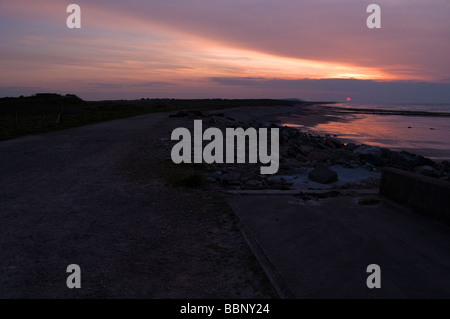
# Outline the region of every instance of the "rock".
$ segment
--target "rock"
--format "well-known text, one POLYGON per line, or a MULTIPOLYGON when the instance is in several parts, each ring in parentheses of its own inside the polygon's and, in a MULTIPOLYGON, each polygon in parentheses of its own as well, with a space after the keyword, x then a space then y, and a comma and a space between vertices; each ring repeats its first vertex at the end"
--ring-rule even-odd
POLYGON ((309 172, 308 176, 310 180, 321 184, 328 184, 334 182, 338 180, 338 176, 336 172, 335 172, 329 168, 325 167, 318 167, 320 168, 316 168, 309 172))
POLYGON ((349 168, 357 168, 361 167, 361 164, 359 162, 351 160, 351 161, 348 162, 346 166, 349 168))
POLYGON ((450 162, 448 161, 442 161, 442 162, 438 164, 439 171, 440 170, 441 170, 445 172, 450 173, 450 162))
POLYGON ((315 161, 324 162, 328 160, 328 155, 324 152, 317 151, 313 151, 307 156, 307 160, 310 161, 315 161))
POLYGON ((419 155, 418 157, 417 155, 419 162, 420 160, 421 165, 425 165, 432 166, 434 167, 436 163, 430 159, 428 158, 422 157, 424 156, 419 155))
POLYGON ((370 146, 364 145, 355 150, 354 149, 354 153, 359 154, 361 159, 375 166, 379 167, 383 165, 382 156, 382 150, 380 147, 376 146, 370 146))
POLYGON ((298 155, 296 154, 301 154, 299 153, 299 149, 296 146, 292 145, 291 144, 288 148, 287 153, 289 157, 294 157, 294 158, 298 155))
POLYGON ((231 176, 228 174, 223 174, 223 175, 221 174, 218 178, 219 182, 224 185, 230 184, 229 183, 231 180, 231 176))
POLYGON ((290 132, 287 127, 285 127, 281 129, 280 136, 285 140, 289 140, 290 134, 291 136, 290 132))
POLYGON ((301 154, 297 154, 296 156, 296 160, 301 163, 303 163, 307 162, 307 158, 301 154))
POLYGON ((331 137, 326 137, 324 141, 324 144, 334 149, 340 148, 343 147, 342 141, 341 143, 338 139, 331 137))
POLYGON ((219 182, 223 185, 231 185, 236 186, 241 184, 240 181, 240 179, 235 176, 229 175, 231 174, 226 173, 219 176, 219 182))
POLYGON ((246 187, 253 188, 261 188, 263 185, 264 184, 260 181, 252 179, 252 180, 247 181, 245 184, 246 187))
POLYGON ((373 189, 380 188, 381 179, 374 177, 370 177, 363 180, 359 183, 361 188, 369 189, 373 189))
POLYGON ((367 163, 362 167, 365 169, 369 171, 374 171, 374 167, 375 169, 374 165, 370 164, 372 163, 367 163))
POLYGON ((287 158, 292 157, 289 154, 289 148, 285 147, 281 147, 279 151, 280 152, 279 154, 281 159, 283 158, 287 158))
POLYGON ((349 143, 347 144, 346 144, 344 148, 348 150, 353 151, 357 149, 359 147, 355 144, 353 143, 349 143))
POLYGON ((322 143, 317 143, 317 146, 321 148, 322 149, 328 150, 332 150, 333 148, 329 146, 322 143))
POLYGON ((267 178, 268 187, 271 189, 286 190, 290 189, 290 188, 292 185, 293 184, 286 181, 286 180, 280 177, 275 176, 267 178))
POLYGON ((415 173, 431 177, 437 178, 441 176, 441 174, 439 174, 439 172, 432 167, 427 165, 423 165, 425 166, 419 166, 414 169, 415 173))
POLYGON ((269 176, 271 177, 267 177, 267 182, 273 183, 280 182, 281 178, 282 177, 276 176, 269 176))
POLYGON ((363 145, 358 148, 354 150, 355 153, 365 155, 371 154, 373 155, 380 156, 381 158, 382 153, 381 148, 377 146, 376 146, 363 145))
POLYGON ((364 160, 368 163, 366 164, 370 164, 376 167, 380 167, 383 166, 383 162, 381 156, 379 156, 371 154, 368 154, 364 156, 364 160))
POLYGON ((281 161, 280 165, 280 169, 289 170, 294 169, 300 166, 300 164, 296 159, 292 158, 288 158, 288 159, 281 161))
POLYGON ((313 151, 313 149, 312 147, 308 145, 303 145, 298 143, 293 143, 292 146, 297 148, 297 149, 301 155, 306 156, 312 151, 313 151))
POLYGON ((220 178, 223 174, 223 172, 221 171, 216 171, 211 174, 211 178, 215 180, 216 181, 220 179, 220 178))
POLYGON ((418 156, 405 151, 400 152, 391 152, 389 158, 391 166, 403 169, 412 171, 415 167, 427 165, 432 166, 434 165, 434 162, 421 156, 418 156))

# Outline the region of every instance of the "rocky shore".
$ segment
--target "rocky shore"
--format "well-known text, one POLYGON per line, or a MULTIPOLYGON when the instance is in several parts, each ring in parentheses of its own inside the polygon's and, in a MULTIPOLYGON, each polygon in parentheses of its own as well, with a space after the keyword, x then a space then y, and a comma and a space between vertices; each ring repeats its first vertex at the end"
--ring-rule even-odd
POLYGON ((386 167, 392 167, 443 180, 450 181, 450 163, 446 161, 438 163, 422 156, 403 151, 396 151, 369 145, 358 145, 351 143, 345 144, 335 137, 330 135, 322 136, 304 132, 297 128, 279 126, 276 120, 264 119, 254 119, 246 120, 238 119, 220 112, 179 112, 170 116, 203 120, 204 127, 216 127, 221 129, 241 127, 245 129, 250 127, 259 128, 280 128, 280 169, 276 175, 260 175, 258 164, 208 164, 206 178, 213 188, 227 189, 248 190, 276 189, 280 190, 301 189, 346 189, 350 188, 369 189, 378 188, 382 169, 386 167))

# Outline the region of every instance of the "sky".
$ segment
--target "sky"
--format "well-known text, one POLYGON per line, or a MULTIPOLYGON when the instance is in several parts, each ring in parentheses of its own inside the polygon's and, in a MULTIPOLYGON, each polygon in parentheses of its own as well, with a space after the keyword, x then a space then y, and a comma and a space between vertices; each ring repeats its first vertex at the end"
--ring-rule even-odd
POLYGON ((325 100, 342 101, 349 97, 356 102, 387 102, 450 103, 450 1, 446 0, 338 0, 130 0, 126 1, 112 0, 0 0, 0 96, 30 95, 39 92, 71 93, 87 100, 153 98, 300 98, 308 100, 325 100), (66 24, 67 16, 66 8, 71 2, 81 6, 81 29, 69 29, 66 24), (369 15, 366 11, 367 5, 377 3, 381 8, 381 29, 369 29, 365 23, 369 15))

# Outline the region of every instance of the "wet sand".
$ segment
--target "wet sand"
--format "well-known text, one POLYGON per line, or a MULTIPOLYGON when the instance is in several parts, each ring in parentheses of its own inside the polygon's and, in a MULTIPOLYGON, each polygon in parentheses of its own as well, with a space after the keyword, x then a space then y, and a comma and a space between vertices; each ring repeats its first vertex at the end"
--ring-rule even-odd
POLYGON ((303 113, 279 117, 281 123, 320 135, 332 135, 347 143, 364 144, 382 147, 400 151, 402 150, 427 157, 437 161, 450 160, 450 114, 442 112, 403 111, 371 109, 359 109, 322 106, 311 106, 303 113))

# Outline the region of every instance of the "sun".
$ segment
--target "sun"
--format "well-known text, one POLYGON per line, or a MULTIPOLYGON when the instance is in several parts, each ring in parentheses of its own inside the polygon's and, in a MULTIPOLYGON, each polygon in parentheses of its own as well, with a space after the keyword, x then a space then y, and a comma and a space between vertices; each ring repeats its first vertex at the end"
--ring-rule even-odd
POLYGON ((350 96, 349 98, 348 96, 347 101, 350 102, 351 100, 350 96))

